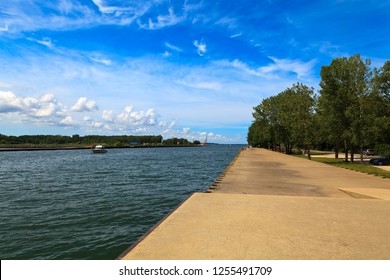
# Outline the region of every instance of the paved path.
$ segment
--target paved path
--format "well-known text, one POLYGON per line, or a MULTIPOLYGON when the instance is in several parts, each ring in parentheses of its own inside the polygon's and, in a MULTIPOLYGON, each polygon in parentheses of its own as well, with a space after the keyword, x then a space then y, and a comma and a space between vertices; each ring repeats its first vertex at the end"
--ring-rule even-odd
POLYGON ((306 259, 390 259, 390 180, 381 178, 264 150, 256 149, 249 149, 242 152, 220 178, 211 193, 195 193, 138 242, 121 255, 120 259, 306 259))
POLYGON ((338 197, 342 198, 348 195, 344 192, 340 191, 341 188, 373 188, 390 190, 390 180, 366 174, 296 157, 270 151, 263 149, 247 149, 241 153, 234 163, 234 167, 227 169, 221 177, 222 181, 218 182, 215 187, 215 192, 222 193, 239 193, 248 194, 310 196, 327 197, 338 197))
POLYGON ((122 259, 188 259, 192 260, 213 259, 293 259, 390 259, 390 249, 389 222, 390 205, 389 201, 364 199, 335 199, 312 197, 268 196, 257 195, 213 194, 196 193, 172 214, 122 259))

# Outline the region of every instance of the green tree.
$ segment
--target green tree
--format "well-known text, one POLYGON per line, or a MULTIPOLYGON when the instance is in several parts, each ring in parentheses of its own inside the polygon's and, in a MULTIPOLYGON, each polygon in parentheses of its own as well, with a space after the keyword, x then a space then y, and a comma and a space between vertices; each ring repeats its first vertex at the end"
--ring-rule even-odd
POLYGON ((303 84, 297 83, 280 94, 283 98, 284 109, 280 112, 283 118, 283 122, 288 129, 291 136, 291 142, 297 146, 305 149, 308 153, 309 160, 311 159, 311 155, 310 151, 315 141, 316 132, 315 111, 316 101, 313 88, 310 88, 303 84))
POLYGON ((259 147, 270 148, 271 145, 274 144, 270 132, 270 127, 265 121, 261 119, 258 119, 253 122, 249 128, 247 138, 248 143, 252 146, 259 147))
POLYGON ((306 148, 310 159, 310 148, 314 142, 315 132, 315 120, 314 116, 316 100, 314 94, 314 89, 298 83, 275 96, 273 96, 263 100, 262 103, 254 108, 253 116, 255 120, 250 127, 248 133, 248 143, 252 145, 259 145, 263 146, 270 145, 284 145, 286 153, 291 153, 293 145, 306 148))
POLYGON ((348 161, 348 152, 350 148, 353 156, 354 147, 364 145, 365 133, 363 133, 364 129, 368 126, 367 118, 365 114, 364 102, 369 94, 368 88, 370 74, 369 65, 369 61, 363 62, 358 54, 348 58, 345 57, 332 60, 330 66, 323 66, 321 71, 320 94, 317 113, 318 111, 319 120, 324 129, 329 135, 329 140, 334 141, 336 149, 336 157, 338 157, 338 148, 340 143, 344 142, 345 157, 345 161, 348 161))
POLYGON ((376 145, 380 144, 383 153, 388 155, 390 148, 390 61, 386 61, 382 67, 378 69, 374 69, 374 73, 371 82, 371 91, 370 100, 368 101, 370 113, 370 124, 368 128, 368 132, 371 137, 368 140, 368 145, 376 145))

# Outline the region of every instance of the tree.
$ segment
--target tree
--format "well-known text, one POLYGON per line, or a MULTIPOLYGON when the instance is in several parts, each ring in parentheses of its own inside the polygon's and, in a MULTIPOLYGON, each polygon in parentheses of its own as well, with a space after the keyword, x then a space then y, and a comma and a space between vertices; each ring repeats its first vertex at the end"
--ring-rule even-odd
POLYGON ((373 73, 373 77, 371 81, 371 93, 369 101, 366 103, 370 104, 370 113, 371 119, 368 133, 369 132, 371 136, 368 140, 369 140, 369 145, 373 145, 379 143, 383 143, 389 146, 382 152, 389 153, 390 147, 390 78, 390 61, 386 61, 383 66, 379 69, 374 69, 373 73))
POLYGON ((309 159, 311 159, 311 155, 310 150, 315 141, 316 130, 315 111, 316 101, 313 88, 310 88, 305 85, 299 83, 290 88, 287 89, 280 94, 284 97, 284 110, 281 111, 284 121, 290 132, 291 138, 291 142, 298 147, 302 147, 307 150, 309 159))
POLYGON ((249 144, 253 146, 260 147, 270 148, 271 145, 274 144, 271 137, 270 132, 270 126, 264 121, 266 120, 259 119, 255 120, 249 128, 248 133, 247 139, 249 144))
POLYGON ((339 58, 332 60, 330 66, 323 66, 321 71, 320 94, 318 106, 318 111, 319 119, 324 128, 329 134, 329 139, 335 142, 336 152, 336 157, 338 157, 338 149, 340 142, 344 142, 345 154, 345 161, 348 161, 348 150, 351 149, 351 154, 353 155, 355 145, 361 147, 364 143, 364 134, 362 133, 367 126, 367 119, 365 115, 363 106, 365 98, 368 94, 368 85, 370 74, 369 66, 370 62, 366 61, 364 64, 359 55, 355 55, 349 58, 339 58))
POLYGON ((255 107, 253 115, 255 119, 248 131, 248 142, 252 145, 261 145, 265 146, 266 144, 275 146, 276 144, 284 146, 286 153, 291 153, 293 144, 303 147, 309 151, 308 155, 310 159, 310 148, 314 141, 315 132, 314 123, 315 104, 314 89, 299 83, 274 96, 263 100, 261 104, 255 107))

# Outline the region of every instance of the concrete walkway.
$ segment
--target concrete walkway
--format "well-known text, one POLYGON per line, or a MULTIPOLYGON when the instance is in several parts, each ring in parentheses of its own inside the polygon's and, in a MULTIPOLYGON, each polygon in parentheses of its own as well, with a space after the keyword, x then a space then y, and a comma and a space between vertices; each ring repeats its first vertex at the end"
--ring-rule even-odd
POLYGON ((390 180, 354 171, 336 167, 325 164, 262 149, 247 149, 241 153, 234 163, 233 167, 226 170, 215 187, 215 191, 221 193, 237 193, 250 194, 273 195, 287 195, 329 197, 336 197, 345 198, 347 195, 339 189, 342 188, 373 188, 390 190, 390 180))
POLYGON ((260 149, 248 149, 241 152, 234 162, 220 177, 209 193, 195 193, 156 227, 120 256, 121 259, 301 259, 390 259, 390 180, 377 177, 260 149))

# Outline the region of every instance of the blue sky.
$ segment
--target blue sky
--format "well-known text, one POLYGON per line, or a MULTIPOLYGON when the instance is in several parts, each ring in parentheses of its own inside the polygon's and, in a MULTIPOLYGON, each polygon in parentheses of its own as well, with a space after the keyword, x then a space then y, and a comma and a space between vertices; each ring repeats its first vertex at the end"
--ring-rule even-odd
POLYGON ((202 141, 207 134, 209 142, 228 143, 246 143, 247 130, 252 120, 252 110, 262 99, 278 93, 298 82, 318 88, 321 66, 330 64, 333 58, 359 53, 363 58, 370 58, 373 66, 379 67, 390 58, 390 0, 326 0, 314 1, 260 0, 256 1, 178 0, 133 1, 117 0, 18 0, 8 1, 0 0, 0 133, 9 135, 44 134, 161 135, 165 138, 178 137, 202 141))

